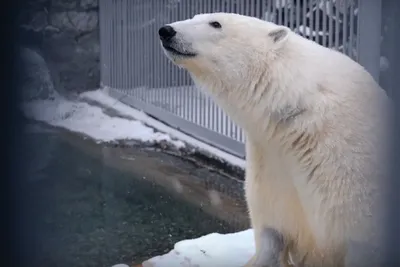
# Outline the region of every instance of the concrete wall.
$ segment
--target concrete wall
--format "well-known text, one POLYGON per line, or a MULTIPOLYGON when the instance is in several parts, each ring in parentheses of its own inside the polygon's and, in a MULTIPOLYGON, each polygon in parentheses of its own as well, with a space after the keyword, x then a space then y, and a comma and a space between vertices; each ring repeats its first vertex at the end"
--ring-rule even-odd
POLYGON ((397 82, 399 75, 398 76, 399 69, 395 66, 398 66, 399 62, 398 53, 399 36, 398 31, 399 17, 400 6, 398 1, 382 1, 382 26, 381 53, 381 63, 380 84, 391 96, 398 87, 398 82, 397 82))

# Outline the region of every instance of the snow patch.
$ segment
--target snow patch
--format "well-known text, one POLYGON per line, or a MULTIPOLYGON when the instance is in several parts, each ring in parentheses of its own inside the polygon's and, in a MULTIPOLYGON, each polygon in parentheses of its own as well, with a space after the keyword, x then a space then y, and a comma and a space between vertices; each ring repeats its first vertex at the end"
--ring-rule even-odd
POLYGON ((224 160, 230 164, 244 169, 245 165, 245 160, 225 152, 219 149, 198 140, 181 132, 166 125, 161 122, 154 119, 144 113, 125 104, 115 99, 108 95, 107 88, 103 88, 105 89, 100 89, 83 93, 79 96, 83 99, 89 100, 97 102, 106 107, 111 108, 115 110, 122 115, 130 117, 143 122, 147 125, 153 127, 159 131, 163 132, 167 134, 172 137, 182 141, 190 145, 206 152, 216 157, 224 160))
POLYGON ((55 99, 39 100, 34 100, 23 103, 22 108, 25 116, 31 119, 44 122, 54 126, 60 127, 75 132, 84 134, 100 142, 107 142, 121 140, 135 140, 143 142, 158 143, 164 141, 172 144, 178 148, 186 146, 182 141, 173 140, 169 135, 155 131, 151 128, 139 121, 116 117, 112 117, 104 113, 101 108, 84 102, 76 101, 72 101, 58 95, 55 99))
POLYGON ((175 244, 174 249, 168 253, 160 256, 155 257, 143 262, 143 267, 177 267, 181 266, 190 267, 223 267, 227 266, 234 267, 239 267, 243 266, 248 262, 255 252, 254 236, 253 229, 243 231, 229 234, 223 234, 213 233, 194 239, 181 241, 175 244))

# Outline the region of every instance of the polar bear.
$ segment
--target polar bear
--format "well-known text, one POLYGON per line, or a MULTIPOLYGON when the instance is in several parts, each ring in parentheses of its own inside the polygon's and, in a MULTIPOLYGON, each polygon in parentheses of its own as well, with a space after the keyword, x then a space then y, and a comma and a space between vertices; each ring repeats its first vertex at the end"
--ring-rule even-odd
POLYGON ((246 133, 246 174, 244 186, 249 215, 255 236, 256 253, 246 266, 284 266, 331 267, 384 266, 382 262, 383 236, 383 213, 384 179, 386 175, 387 121, 390 102, 386 94, 363 67, 345 55, 324 47, 293 32, 289 28, 248 16, 228 13, 197 14, 191 19, 171 23, 163 26, 158 31, 164 52, 172 62, 188 71, 195 83, 212 97, 246 133))

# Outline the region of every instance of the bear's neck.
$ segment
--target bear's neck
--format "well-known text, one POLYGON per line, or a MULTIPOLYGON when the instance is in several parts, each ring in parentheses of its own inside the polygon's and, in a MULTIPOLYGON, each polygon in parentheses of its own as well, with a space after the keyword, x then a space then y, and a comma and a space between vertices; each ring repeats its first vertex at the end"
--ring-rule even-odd
POLYGON ((216 103, 249 135, 269 132, 270 128, 276 127, 278 125, 289 125, 293 123, 297 117, 304 114, 309 108, 303 96, 297 92, 304 92, 304 90, 292 90, 294 78, 290 79, 290 74, 286 74, 284 81, 275 78, 272 70, 268 69, 258 73, 251 78, 241 77, 242 78, 229 77, 225 77, 221 74, 208 73, 201 76, 191 76, 195 82, 203 91, 207 92, 216 103))

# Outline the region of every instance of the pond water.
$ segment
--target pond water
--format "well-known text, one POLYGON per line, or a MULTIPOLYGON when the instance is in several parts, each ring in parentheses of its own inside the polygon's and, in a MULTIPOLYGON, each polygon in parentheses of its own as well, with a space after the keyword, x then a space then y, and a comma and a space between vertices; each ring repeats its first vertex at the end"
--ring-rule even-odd
POLYGON ((28 164, 25 184, 29 203, 28 214, 34 242, 34 262, 31 266, 83 267, 96 266, 111 266, 118 263, 125 263, 131 266, 151 257, 168 252, 177 241, 198 237, 213 232, 228 232, 228 225, 205 213, 197 207, 176 198, 161 187, 141 177, 135 177, 133 173, 106 166, 99 157, 94 157, 66 141, 58 131, 44 130, 40 127, 27 132, 25 140, 29 146, 26 155, 28 164))

